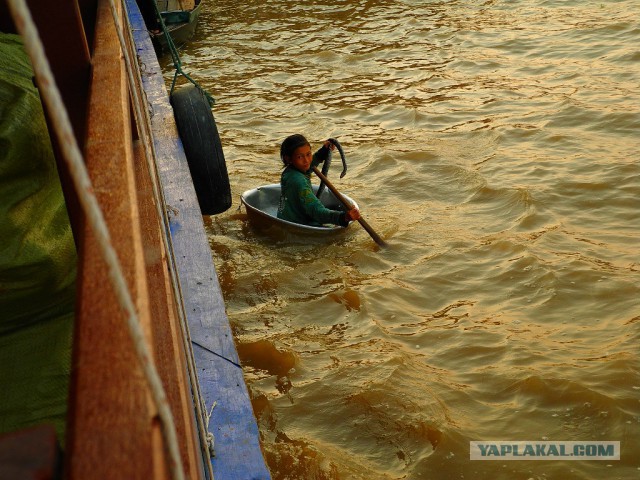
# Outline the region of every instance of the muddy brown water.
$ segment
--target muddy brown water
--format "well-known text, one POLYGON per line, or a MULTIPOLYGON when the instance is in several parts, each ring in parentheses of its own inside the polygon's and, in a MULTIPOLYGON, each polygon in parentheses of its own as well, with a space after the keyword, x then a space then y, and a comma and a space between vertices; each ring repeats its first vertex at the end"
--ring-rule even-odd
POLYGON ((260 429, 267 461, 275 479, 634 479, 640 476, 639 282, 640 4, 636 1, 316 1, 208 1, 195 40, 181 52, 183 64, 216 98, 215 114, 225 151, 235 203, 230 211, 206 220, 212 250, 260 429), (381 251, 357 224, 335 242, 274 239, 255 231, 238 205, 242 191, 279 181, 278 143, 295 131, 306 134, 315 148, 325 138, 338 137, 349 160, 349 174, 339 180, 339 165, 329 173, 337 187, 357 200, 365 217, 392 246, 381 251), (622 442, 620 461, 470 461, 469 442, 473 440, 610 440, 622 442))

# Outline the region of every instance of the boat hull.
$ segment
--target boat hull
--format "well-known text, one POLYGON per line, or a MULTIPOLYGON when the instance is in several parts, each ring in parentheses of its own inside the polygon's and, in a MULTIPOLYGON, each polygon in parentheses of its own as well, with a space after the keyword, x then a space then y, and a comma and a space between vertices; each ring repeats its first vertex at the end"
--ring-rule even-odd
MULTIPOLYGON (((272 184, 258 187, 243 193, 240 200, 245 206, 249 220, 255 228, 281 236, 286 236, 290 234, 297 236, 324 238, 338 236, 345 233, 348 229, 340 226, 311 226, 296 223, 277 218, 277 213, 281 191, 281 184, 272 184)), ((320 197, 321 202, 329 209, 344 211, 344 207, 330 191, 325 190, 320 197)), ((356 201, 343 194, 352 204, 357 207, 356 201)), ((313 186, 313 191, 317 192, 318 186, 313 186)))
MULTIPOLYGON (((189 11, 161 12, 168 31, 176 47, 180 47, 189 41, 194 36, 203 2, 198 2, 194 9, 189 11)), ((160 55, 170 52, 168 43, 164 33, 160 32, 150 32, 150 36, 155 50, 160 55)))

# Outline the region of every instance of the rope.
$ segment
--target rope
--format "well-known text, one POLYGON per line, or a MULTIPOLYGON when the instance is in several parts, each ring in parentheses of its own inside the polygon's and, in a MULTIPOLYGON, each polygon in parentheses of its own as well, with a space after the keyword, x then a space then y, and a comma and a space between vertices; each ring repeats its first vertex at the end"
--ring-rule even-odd
MULTIPOLYGON (((211 432, 207 432, 206 438, 210 456, 213 457, 215 456, 215 437, 211 432)), ((208 413, 206 411, 206 405, 204 405, 205 409, 206 420, 207 424, 208 424, 212 416, 214 408, 217 406, 217 401, 214 401, 208 413)), ((213 477, 210 478, 213 480, 213 477)))
MULTIPOLYGON (((153 143, 150 139, 151 134, 148 130, 151 118, 143 113, 142 101, 138 92, 139 85, 136 80, 141 77, 138 63, 133 61, 130 46, 124 39, 124 29, 120 24, 120 20, 117 14, 114 0, 109 0, 111 10, 122 51, 124 55, 132 98, 134 105, 134 114, 140 135, 146 145, 145 154, 147 165, 152 182, 155 198, 162 199, 162 205, 166 204, 163 194, 158 185, 157 172, 155 165, 155 149, 153 143)), ((195 370, 195 361, 183 303, 179 302, 177 313, 179 318, 183 344, 186 353, 187 369, 194 396, 201 399, 200 387, 195 370)), ((194 399, 194 407, 196 411, 196 419, 201 446, 208 456, 212 458, 215 439, 213 435, 208 429, 210 416, 203 409, 200 402, 194 399)), ((175 259, 167 233, 169 232, 167 214, 166 210, 162 209, 159 202, 156 202, 159 218, 163 219, 165 227, 164 244, 166 251, 170 253, 169 257, 173 263, 175 259)), ((177 277, 177 268, 170 269, 172 287, 176 298, 182 298, 177 277)), ((214 478, 211 462, 203 458, 204 464, 210 479, 214 478)), ((129 31, 131 30, 127 14, 123 18, 129 31)), ((128 12, 126 1, 122 0, 123 9, 128 12)))
MULTIPOLYGON (((130 90, 133 94, 135 105, 134 113, 140 135, 146 143, 145 156, 155 198, 161 200, 156 203, 158 215, 164 222, 163 237, 165 249, 168 255, 168 260, 171 265, 168 269, 175 298, 183 298, 177 274, 178 270, 175 260, 170 233, 170 223, 167 210, 161 206, 166 204, 163 192, 159 185, 157 166, 155 160, 156 156, 154 143, 149 139, 152 135, 149 131, 151 123, 150 112, 142 107, 138 89, 142 90, 142 86, 138 83, 141 79, 140 62, 132 60, 134 47, 129 44, 123 45, 124 39, 119 35, 121 39, 121 45, 127 63, 130 82, 130 90)), ((176 308, 182 335, 182 342, 186 356, 187 370, 192 391, 194 408, 196 412, 196 420, 205 469, 209 479, 215 478, 209 458, 214 456, 214 437, 208 427, 211 413, 207 414, 200 388, 195 366, 195 361, 191 338, 184 306, 184 302, 177 302, 176 308)), ((127 32, 132 30, 128 21, 129 15, 124 15, 123 20, 126 24, 127 32)), ((122 0, 124 10, 129 11, 127 0, 122 0)))
POLYGON ((181 62, 177 47, 176 47, 160 12, 156 1, 152 1, 153 5, 164 35, 166 39, 173 62, 174 67, 176 71, 174 75, 170 91, 170 96, 173 92, 177 81, 178 75, 182 75, 205 95, 211 107, 213 107, 215 103, 215 99, 194 80, 190 75, 183 71, 181 62))
POLYGON ((75 138, 68 115, 49 65, 43 46, 25 0, 9 0, 8 4, 13 18, 25 44, 25 48, 31 59, 38 82, 52 118, 53 127, 58 138, 62 152, 78 194, 80 203, 95 235, 108 268, 109 276, 119 302, 127 314, 127 326, 135 347, 135 351, 149 386, 161 420, 169 454, 169 465, 173 480, 184 480, 185 476, 179 451, 175 424, 160 377, 157 371, 129 291, 103 215, 96 197, 81 153, 75 138))
MULTIPOLYGON (((133 52, 133 47, 125 42, 118 21, 117 15, 114 15, 120 42, 127 66, 130 86, 134 102, 134 114, 140 135, 146 145, 145 154, 148 169, 151 180, 155 198, 160 199, 156 204, 158 215, 164 222, 164 246, 172 266, 168 269, 171 277, 171 284, 176 298, 183 298, 177 276, 178 269, 175 263, 175 256, 171 246, 168 212, 160 206, 166 204, 163 191, 159 186, 158 174, 155 161, 155 148, 153 143, 150 139, 151 135, 149 131, 151 121, 148 110, 143 109, 138 90, 143 88, 137 83, 141 78, 140 66, 138 62, 132 60, 133 52)), ((180 323, 183 345, 186 354, 187 370, 192 390, 193 402, 196 413, 196 419, 205 468, 209 479, 214 478, 211 462, 207 459, 214 456, 214 437, 208 427, 211 415, 207 415, 195 367, 195 361, 190 333, 183 302, 177 302, 177 313, 180 323)), ((128 21, 129 15, 125 15, 123 19, 126 24, 127 31, 132 31, 128 21)), ((123 8, 128 11, 127 0, 122 0, 123 8)), ((115 12, 114 5, 111 12, 115 12)))
MULTIPOLYGON (((151 120, 148 111, 142 108, 142 101, 137 91, 143 87, 137 83, 141 78, 140 66, 138 62, 132 60, 133 48, 130 44, 126 43, 122 33, 124 29, 120 27, 113 0, 110 0, 112 13, 114 17, 121 46, 125 58, 134 108, 134 113, 140 136, 147 147, 144 152, 155 198, 160 199, 156 204, 158 215, 164 222, 164 245, 173 268, 168 268, 171 278, 171 284, 176 298, 182 298, 175 262, 175 256, 171 247, 169 221, 166 210, 160 205, 166 205, 163 192, 159 186, 158 175, 155 160, 156 156, 154 144, 150 139, 151 135, 149 131, 151 120)), ((210 479, 214 478, 211 462, 206 458, 214 456, 214 437, 208 428, 211 412, 207 416, 206 407, 202 406, 203 401, 195 366, 195 360, 183 302, 178 302, 177 310, 182 336, 182 340, 186 355, 187 369, 192 390, 194 407, 196 411, 196 419, 205 468, 210 479)), ((126 24, 127 31, 131 31, 131 27, 128 22, 129 15, 124 15, 123 20, 126 24)), ((124 10, 128 11, 128 6, 126 0, 122 0, 124 10)))

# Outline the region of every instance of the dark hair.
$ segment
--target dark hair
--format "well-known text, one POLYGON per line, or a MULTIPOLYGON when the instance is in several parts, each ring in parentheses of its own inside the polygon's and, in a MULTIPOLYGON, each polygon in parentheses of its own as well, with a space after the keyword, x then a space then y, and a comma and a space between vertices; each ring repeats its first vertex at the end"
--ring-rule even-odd
POLYGON ((282 162, 286 164, 285 157, 289 157, 293 155, 294 151, 298 148, 306 145, 311 146, 307 140, 303 135, 299 134, 295 134, 286 138, 281 145, 280 154, 282 162))

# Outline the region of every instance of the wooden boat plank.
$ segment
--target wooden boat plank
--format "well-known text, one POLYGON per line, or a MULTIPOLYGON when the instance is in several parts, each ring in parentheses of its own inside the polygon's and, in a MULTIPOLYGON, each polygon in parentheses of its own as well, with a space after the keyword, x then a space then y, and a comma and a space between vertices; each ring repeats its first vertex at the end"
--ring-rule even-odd
MULTIPOLYGON (((79 284, 70 404, 69 433, 66 451, 66 473, 69 479, 102 478, 167 478, 159 427, 155 419, 157 412, 152 403, 126 327, 125 313, 119 305, 111 285, 100 280, 108 277, 108 268, 103 259, 92 231, 87 226, 80 242, 79 284)), ((89 139, 85 149, 85 159, 96 197, 100 203, 143 327, 150 333, 150 315, 135 189, 131 128, 125 70, 111 14, 106 2, 101 2, 98 14, 87 130, 89 139), (104 168, 114 168, 114 174, 107 174, 104 168)))
MULTIPOLYGON (((144 117, 133 131, 139 136, 134 143, 136 178, 143 246, 145 253, 146 268, 151 314, 154 320, 151 324, 155 362, 159 372, 174 417, 182 461, 187 477, 195 480, 208 476, 209 466, 205 467, 198 430, 195 424, 196 415, 194 408, 191 379, 188 375, 187 359, 181 322, 169 267, 169 256, 166 250, 164 235, 164 221, 157 208, 161 202, 154 190, 154 184, 158 180, 150 167, 149 160, 153 151, 150 121, 147 111, 148 106, 143 95, 133 97, 132 101, 140 102, 139 108, 144 117)), ((134 70, 135 90, 143 93, 140 65, 136 62, 132 66, 134 70)), ((132 35, 126 35, 125 40, 127 49, 131 58, 136 58, 136 49, 132 35)), ((125 28, 129 31, 129 18, 125 16, 125 28)))
MULTIPOLYGON (((70 118, 77 138, 85 138, 86 112, 88 97, 88 81, 91 71, 91 61, 89 47, 89 42, 93 43, 93 24, 90 20, 95 20, 95 12, 91 18, 81 18, 81 9, 77 2, 44 2, 36 8, 32 9, 34 20, 39 26, 39 34, 52 67, 52 72, 60 86, 61 94, 68 108, 70 118), (60 25, 66 25, 64 36, 60 34, 60 25), (85 37, 85 26, 89 31, 85 37), (90 23, 85 25, 87 19, 90 23)), ((85 5, 83 14, 90 16, 85 5)))
MULTIPOLYGON (((40 2, 36 5, 31 5, 31 12, 36 23, 55 79, 68 112, 74 132, 80 144, 86 135, 87 108, 89 93, 89 80, 91 73, 90 47, 94 40, 94 31, 96 2, 85 2, 81 5, 74 1, 65 1, 61 2, 40 2), (66 35, 60 35, 62 25, 66 35)), ((70 221, 75 233, 81 231, 81 216, 79 202, 72 186, 72 182, 64 167, 58 161, 61 180, 70 221)), ((56 137, 52 134, 51 139, 57 159, 63 158, 56 137)), ((0 16, 7 15, 3 19, 11 17, 8 12, 0 11, 0 16)), ((54 131, 50 124, 49 130, 54 131)), ((12 31, 8 27, 5 31, 12 31)), ((46 115, 49 122, 50 115, 46 115)))
MULTIPOLYGON (((199 479, 204 475, 200 453, 193 449, 199 442, 194 437, 194 414, 189 381, 185 379, 185 365, 176 325, 162 322, 175 322, 173 293, 167 283, 166 252, 162 251, 159 222, 148 183, 148 173, 139 153, 140 144, 132 140, 132 123, 125 69, 107 1, 83 2, 80 8, 94 13, 84 14, 85 26, 79 18, 77 1, 60 3, 53 11, 62 21, 53 23, 47 13, 52 6, 31 6, 46 47, 56 46, 49 59, 74 126, 76 137, 82 140, 88 131, 85 158, 96 194, 106 218, 115 248, 121 261, 140 316, 151 342, 177 425, 179 442, 188 478, 199 479), (97 23, 93 56, 89 59, 84 27, 94 41, 95 6, 100 3, 100 19, 97 23), (57 42, 61 30, 67 39, 74 39, 75 49, 66 50, 65 43, 57 42), (89 68, 92 63, 91 92, 89 97, 89 68)), ((69 403, 69 420, 65 460, 67 478, 167 478, 166 457, 156 411, 134 355, 124 317, 107 280, 107 268, 82 212, 78 210, 74 227, 80 254, 80 267, 73 385, 69 403)), ((66 165, 63 161, 58 168, 64 177, 66 165)), ((73 187, 68 187, 65 193, 74 192, 73 187)))
POLYGON ((151 42, 134 0, 127 0, 138 55, 146 69, 143 73, 143 82, 149 103, 153 105, 152 127, 157 160, 158 173, 168 211, 171 247, 193 344, 195 361, 204 402, 209 410, 215 403, 209 427, 216 437, 215 449, 216 455, 212 460, 215 479, 269 479, 270 475, 266 467, 259 443, 259 434, 236 350, 212 256, 186 159, 177 132, 163 77, 151 42))
POLYGON ((200 444, 195 426, 194 409, 190 381, 187 375, 186 356, 182 340, 183 336, 180 325, 169 272, 167 268, 168 258, 161 235, 161 225, 154 199, 154 194, 141 142, 137 141, 134 145, 136 175, 142 239, 146 267, 151 319, 151 333, 155 361, 174 417, 177 435, 180 440, 180 450, 183 464, 188 478, 195 480, 203 478, 204 467, 202 456, 198 447, 200 444))

